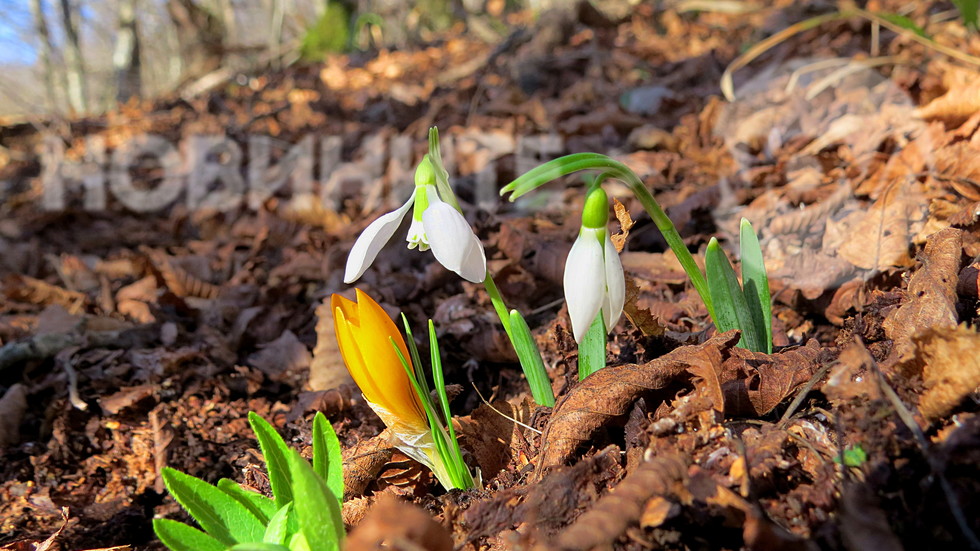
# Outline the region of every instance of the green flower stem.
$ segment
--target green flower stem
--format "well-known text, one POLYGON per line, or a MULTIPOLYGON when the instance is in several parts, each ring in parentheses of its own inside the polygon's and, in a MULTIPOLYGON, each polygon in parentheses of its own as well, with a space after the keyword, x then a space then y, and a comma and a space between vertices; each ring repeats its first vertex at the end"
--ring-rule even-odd
POLYGON ((580 381, 606 366, 606 356, 607 334, 602 312, 600 311, 590 326, 579 345, 578 368, 580 381))
POLYGON ((559 158, 534 168, 501 189, 501 195, 509 193, 511 201, 557 178, 582 170, 594 169, 603 171, 602 175, 618 179, 627 184, 640 202, 664 237, 668 245, 675 254, 706 307, 713 322, 716 321, 713 304, 705 277, 671 221, 637 175, 624 164, 604 155, 593 153, 578 153, 559 158))
POLYGON ((512 342, 513 340, 508 310, 501 294, 488 270, 484 284, 486 290, 491 300, 493 306, 508 337, 512 342))

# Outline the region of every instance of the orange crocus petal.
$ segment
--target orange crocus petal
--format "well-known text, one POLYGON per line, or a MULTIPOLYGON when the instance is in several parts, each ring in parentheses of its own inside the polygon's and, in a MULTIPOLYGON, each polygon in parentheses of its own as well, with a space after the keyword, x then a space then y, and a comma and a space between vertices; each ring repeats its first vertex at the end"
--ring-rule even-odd
POLYGON ((342 355, 353 379, 359 386, 367 401, 385 410, 406 426, 417 427, 427 427, 427 421, 418 398, 391 343, 392 338, 411 367, 411 361, 405 342, 393 321, 371 297, 358 289, 356 303, 338 295, 332 295, 331 302, 334 312, 335 330, 342 355))

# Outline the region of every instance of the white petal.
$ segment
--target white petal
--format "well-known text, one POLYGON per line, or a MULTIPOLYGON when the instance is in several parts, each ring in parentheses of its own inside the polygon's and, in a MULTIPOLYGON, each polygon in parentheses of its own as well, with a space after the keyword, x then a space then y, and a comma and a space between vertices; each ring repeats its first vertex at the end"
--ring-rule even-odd
POLYGON ((484 281, 486 274, 486 260, 482 245, 462 215, 455 208, 440 200, 434 199, 430 193, 430 204, 422 214, 425 233, 434 256, 439 263, 469 281, 477 283, 484 281))
POLYGON ((583 228, 573 245, 566 260, 563 282, 565 297, 575 341, 580 342, 600 310, 603 302, 605 285, 604 284, 605 275, 603 263, 603 249, 596 236, 594 230, 583 228))
POLYGON ((415 197, 414 192, 409 198, 407 202, 396 210, 383 215, 370 224, 361 234, 355 242, 350 251, 346 265, 344 281, 349 284, 359 279, 374 260, 379 252, 396 231, 405 215, 414 203, 415 197))
POLYGON ((604 263, 606 290, 606 295, 602 306, 607 331, 612 331, 623 311, 625 300, 625 281, 623 269, 619 255, 609 236, 609 232, 607 230, 604 251, 604 263))

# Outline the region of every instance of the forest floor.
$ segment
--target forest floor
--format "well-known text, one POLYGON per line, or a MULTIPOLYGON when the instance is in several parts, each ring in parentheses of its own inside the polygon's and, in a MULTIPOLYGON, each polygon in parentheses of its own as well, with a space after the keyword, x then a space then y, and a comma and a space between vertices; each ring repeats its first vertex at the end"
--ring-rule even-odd
MULTIPOLYGON (((0 549, 164 549, 151 533, 152 518, 190 519, 164 490, 158 471, 167 465, 212 482, 224 476, 268 492, 260 454, 246 417, 251 410, 271 421, 292 445, 308 455, 313 412, 326 413, 344 446, 350 549, 373 549, 386 540, 398 549, 966 549, 980 545, 980 336, 977 332, 980 243, 980 66, 980 40, 945 2, 874 1, 868 10, 904 14, 956 58, 925 44, 906 22, 892 28, 857 14, 790 36, 734 73, 735 100, 724 99, 720 86, 725 68, 752 45, 804 19, 835 10, 829 2, 784 2, 725 14, 638 6, 625 18, 587 10, 534 22, 524 13, 509 16, 528 29, 492 46, 459 32, 424 48, 347 56, 234 81, 199 97, 130 104, 110 115, 54 125, 44 164, 38 127, 12 124, 0 129, 0 430, 0 549), (483 489, 446 493, 426 470, 385 445, 382 426, 345 373, 324 299, 354 290, 342 282, 346 255, 360 230, 404 196, 432 125, 440 128, 467 216, 484 242, 490 269, 510 306, 524 312, 542 349, 558 401, 554 409, 536 407, 482 286, 464 282, 422 254, 392 243, 357 284, 394 313, 403 311, 417 328, 429 317, 437 324, 466 457, 482 473, 483 489), (576 350, 562 299, 564 260, 578 229, 583 187, 577 176, 553 183, 514 205, 485 192, 487 180, 500 187, 540 160, 583 150, 609 154, 629 165, 655 194, 697 258, 713 236, 735 255, 738 219, 745 216, 759 230, 773 289, 775 354, 737 349, 732 334, 716 335, 706 311, 651 221, 625 187, 609 187, 632 221, 621 257, 628 277, 626 315, 611 332, 608 368, 578 383, 576 350), (108 186, 104 208, 92 209, 82 192, 67 192, 63 208, 42 209, 53 157, 71 166, 98 155, 99 139, 111 153, 145 133, 160 136, 186 158, 203 151, 193 135, 223 135, 247 152, 232 168, 249 163, 252 136, 272 136, 278 153, 312 135, 370 182, 362 188, 338 178, 327 206, 284 189, 231 211, 177 203, 143 214, 127 208, 121 188, 108 186)), ((131 172, 137 189, 161 189, 161 165, 146 162, 131 172)), ((337 159, 320 155, 321 170, 337 159)))

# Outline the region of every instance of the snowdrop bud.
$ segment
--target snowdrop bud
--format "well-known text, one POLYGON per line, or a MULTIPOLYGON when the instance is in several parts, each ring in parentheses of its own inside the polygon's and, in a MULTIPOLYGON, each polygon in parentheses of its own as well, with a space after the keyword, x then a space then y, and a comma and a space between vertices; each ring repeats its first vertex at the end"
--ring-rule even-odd
POLYGON ((591 229, 605 229, 608 222, 608 196, 601 186, 595 186, 593 189, 589 190, 583 207, 582 218, 582 226, 591 229))
POLYGON ((420 187, 426 185, 435 185, 436 181, 435 176, 435 172, 428 154, 426 154, 418 166, 415 173, 414 179, 416 187, 420 187))

